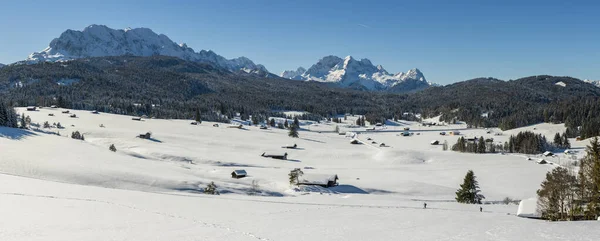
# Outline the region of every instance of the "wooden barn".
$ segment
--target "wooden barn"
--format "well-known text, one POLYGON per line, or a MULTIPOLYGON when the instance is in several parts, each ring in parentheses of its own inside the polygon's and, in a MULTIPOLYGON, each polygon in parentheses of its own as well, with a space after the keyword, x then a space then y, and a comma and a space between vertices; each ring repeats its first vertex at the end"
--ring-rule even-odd
POLYGON ((294 145, 290 145, 282 146, 282 148, 291 149, 296 149, 297 148, 297 144, 292 144, 294 145))
POLYGON ((247 176, 247 172, 244 170, 234 170, 231 174, 232 178, 236 178, 237 179, 242 178, 247 176))
POLYGON ((283 160, 287 160, 287 156, 288 156, 287 152, 283 154, 269 154, 265 152, 260 156, 267 158, 270 158, 283 160))
POLYGON ((337 174, 330 175, 328 174, 305 174, 301 176, 300 176, 298 180, 298 185, 312 185, 326 187, 333 187, 338 185, 338 178, 337 174))

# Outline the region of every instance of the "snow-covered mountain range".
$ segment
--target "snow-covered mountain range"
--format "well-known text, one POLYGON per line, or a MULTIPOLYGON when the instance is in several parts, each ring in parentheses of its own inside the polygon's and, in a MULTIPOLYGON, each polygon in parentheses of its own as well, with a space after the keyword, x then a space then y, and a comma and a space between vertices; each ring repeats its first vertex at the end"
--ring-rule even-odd
POLYGON ((40 52, 31 53, 25 62, 29 63, 36 63, 42 61, 64 61, 81 58, 111 56, 133 55, 134 56, 147 56, 160 55, 177 57, 185 60, 197 62, 207 62, 226 69, 233 72, 243 71, 247 73, 266 74, 270 74, 263 65, 257 64, 245 57, 241 57, 232 59, 228 59, 209 50, 203 50, 196 52, 184 43, 178 44, 165 35, 161 34, 157 34, 150 29, 146 28, 141 28, 116 30, 103 25, 91 25, 82 31, 68 30, 62 33, 60 37, 51 41, 48 47, 40 52))
POLYGON ((408 92, 423 89, 433 85, 427 81, 422 72, 416 68, 412 69, 405 73, 402 72, 394 74, 390 74, 380 65, 375 66, 366 58, 359 60, 349 56, 342 58, 335 56, 325 56, 307 70, 301 67, 296 70, 290 70, 282 72, 280 76, 287 79, 335 83, 342 87, 347 87, 371 90, 390 90, 398 92, 408 92))

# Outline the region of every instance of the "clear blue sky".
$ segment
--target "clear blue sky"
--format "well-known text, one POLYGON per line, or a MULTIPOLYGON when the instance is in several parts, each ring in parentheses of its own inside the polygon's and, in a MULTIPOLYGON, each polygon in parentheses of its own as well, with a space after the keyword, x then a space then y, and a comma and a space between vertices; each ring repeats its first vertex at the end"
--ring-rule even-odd
POLYGON ((390 72, 405 71, 414 67, 421 69, 428 80, 444 84, 479 77, 492 77, 510 79, 539 74, 566 75, 584 79, 600 79, 600 1, 488 1, 484 0, 472 1, 402 1, 329 0, 317 1, 228 1, 224 0, 204 1, 129 1, 125 0, 83 1, 23 1, 4 1, 0 7, 0 63, 10 63, 25 59, 31 52, 43 50, 50 41, 67 29, 81 30, 90 24, 100 24, 119 29, 130 27, 148 27, 159 33, 165 34, 178 43, 184 42, 196 50, 210 49, 228 58, 244 56, 264 65, 273 73, 302 66, 307 68, 325 55, 352 56, 359 58, 368 58, 375 64, 381 64, 390 72))

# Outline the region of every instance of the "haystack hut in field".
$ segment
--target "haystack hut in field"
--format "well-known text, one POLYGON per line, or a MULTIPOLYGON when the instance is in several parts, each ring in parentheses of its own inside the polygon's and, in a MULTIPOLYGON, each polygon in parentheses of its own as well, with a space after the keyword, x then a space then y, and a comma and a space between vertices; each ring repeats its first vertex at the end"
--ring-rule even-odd
POLYGON ((140 134, 139 133, 138 138, 146 139, 150 139, 151 137, 151 132, 148 132, 144 134, 140 134))
POLYGON ((297 148, 297 144, 292 144, 294 145, 290 145, 282 146, 282 148, 291 149, 296 149, 297 148))
POLYGON ((549 157, 550 156, 554 156, 554 153, 550 152, 551 151, 547 151, 543 153, 543 156, 549 157))
POLYGON ((537 219, 541 218, 541 214, 538 212, 537 205, 537 199, 535 198, 528 198, 530 199, 521 200, 518 207, 517 214, 518 217, 528 218, 532 218, 537 219))
POLYGON ((349 143, 352 144, 362 144, 359 140, 355 139, 354 139, 349 143))
POLYGON ((270 158, 283 160, 287 160, 287 156, 288 156, 287 152, 283 154, 276 154, 268 153, 264 152, 261 156, 266 158, 270 158))
POLYGON ((298 179, 298 185, 312 185, 324 187, 333 187, 338 185, 338 181, 339 179, 337 175, 338 174, 303 174, 305 175, 301 175, 298 179))
POLYGON ((434 140, 429 143, 432 145, 439 145, 439 141, 438 140, 434 140))
POLYGON ((231 174, 232 178, 236 178, 237 179, 242 178, 247 176, 247 172, 244 170, 234 170, 231 174))

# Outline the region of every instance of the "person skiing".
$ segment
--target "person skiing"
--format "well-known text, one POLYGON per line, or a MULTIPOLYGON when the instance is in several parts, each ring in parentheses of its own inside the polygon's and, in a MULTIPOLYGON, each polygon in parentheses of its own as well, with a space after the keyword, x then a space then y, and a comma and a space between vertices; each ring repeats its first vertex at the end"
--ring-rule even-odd
POLYGON ((424 206, 423 208, 426 209, 427 207, 427 203, 424 203, 423 207, 424 206))
POLYGON ((480 205, 480 212, 482 212, 482 207, 480 205))

